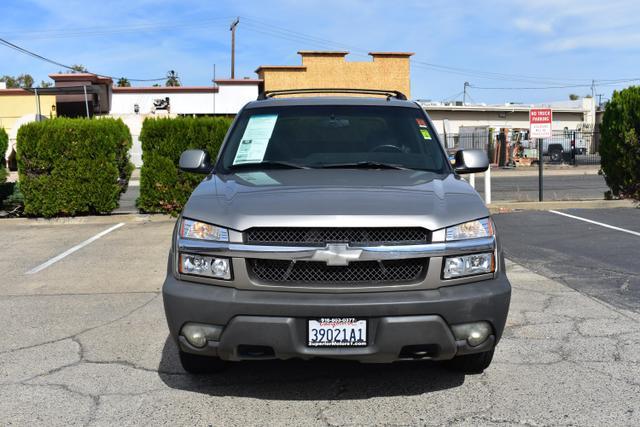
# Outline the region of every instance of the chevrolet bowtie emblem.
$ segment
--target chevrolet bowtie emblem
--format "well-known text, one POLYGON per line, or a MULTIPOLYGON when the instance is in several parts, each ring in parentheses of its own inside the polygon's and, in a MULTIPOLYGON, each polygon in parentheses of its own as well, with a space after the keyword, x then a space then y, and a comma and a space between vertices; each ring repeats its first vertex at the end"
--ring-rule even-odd
POLYGON ((348 265, 350 261, 358 260, 363 250, 351 248, 346 244, 328 244, 325 249, 316 250, 312 258, 313 261, 324 261, 329 266, 344 266, 348 265))

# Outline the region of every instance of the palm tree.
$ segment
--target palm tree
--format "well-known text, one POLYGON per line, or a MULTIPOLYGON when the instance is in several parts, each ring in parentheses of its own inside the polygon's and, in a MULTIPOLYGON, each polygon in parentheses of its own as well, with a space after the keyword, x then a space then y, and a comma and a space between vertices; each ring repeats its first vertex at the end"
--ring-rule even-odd
POLYGON ((122 77, 118 79, 117 83, 117 87, 130 87, 131 85, 130 81, 125 77, 122 77))
POLYGON ((167 74, 167 79, 165 85, 165 86, 170 87, 175 87, 180 86, 179 78, 177 74, 174 70, 170 70, 167 74))

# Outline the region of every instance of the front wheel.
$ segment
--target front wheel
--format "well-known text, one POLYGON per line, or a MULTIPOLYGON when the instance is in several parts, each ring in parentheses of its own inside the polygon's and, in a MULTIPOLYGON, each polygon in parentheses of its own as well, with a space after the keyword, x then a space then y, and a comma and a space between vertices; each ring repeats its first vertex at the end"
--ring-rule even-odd
POLYGON ((226 363, 217 357, 215 357, 196 355, 184 352, 180 350, 179 353, 180 361, 183 368, 186 372, 193 374, 209 374, 218 372, 224 369, 226 363))
POLYGON ((491 363, 494 353, 494 349, 486 352, 458 356, 446 362, 445 362, 448 369, 467 374, 478 374, 483 372, 491 363))
POLYGON ((550 153, 550 158, 552 162, 560 162, 562 159, 562 152, 558 151, 555 151, 550 153))

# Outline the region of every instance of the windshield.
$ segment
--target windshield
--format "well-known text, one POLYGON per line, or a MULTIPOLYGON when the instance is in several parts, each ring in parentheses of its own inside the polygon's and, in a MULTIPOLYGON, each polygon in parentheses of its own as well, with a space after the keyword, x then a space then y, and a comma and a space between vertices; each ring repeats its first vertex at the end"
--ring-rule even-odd
POLYGON ((416 108, 376 106, 285 106, 243 110, 221 156, 220 165, 224 174, 238 170, 283 169, 329 168, 412 169, 444 173, 448 171, 447 161, 431 127, 420 110, 416 108))

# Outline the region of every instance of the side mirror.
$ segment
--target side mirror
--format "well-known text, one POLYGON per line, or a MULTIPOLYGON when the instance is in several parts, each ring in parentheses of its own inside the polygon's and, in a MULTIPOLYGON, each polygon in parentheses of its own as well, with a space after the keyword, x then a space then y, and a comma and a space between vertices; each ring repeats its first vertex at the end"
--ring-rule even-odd
POLYGON ((204 151, 197 149, 191 149, 183 152, 180 157, 179 163, 179 167, 182 171, 187 172, 206 174, 210 173, 213 168, 210 162, 209 154, 204 151))
POLYGON ((489 166, 489 160, 486 153, 482 150, 470 149, 472 150, 460 150, 455 153, 455 161, 454 168, 456 173, 461 174, 477 173, 486 171, 489 166))

